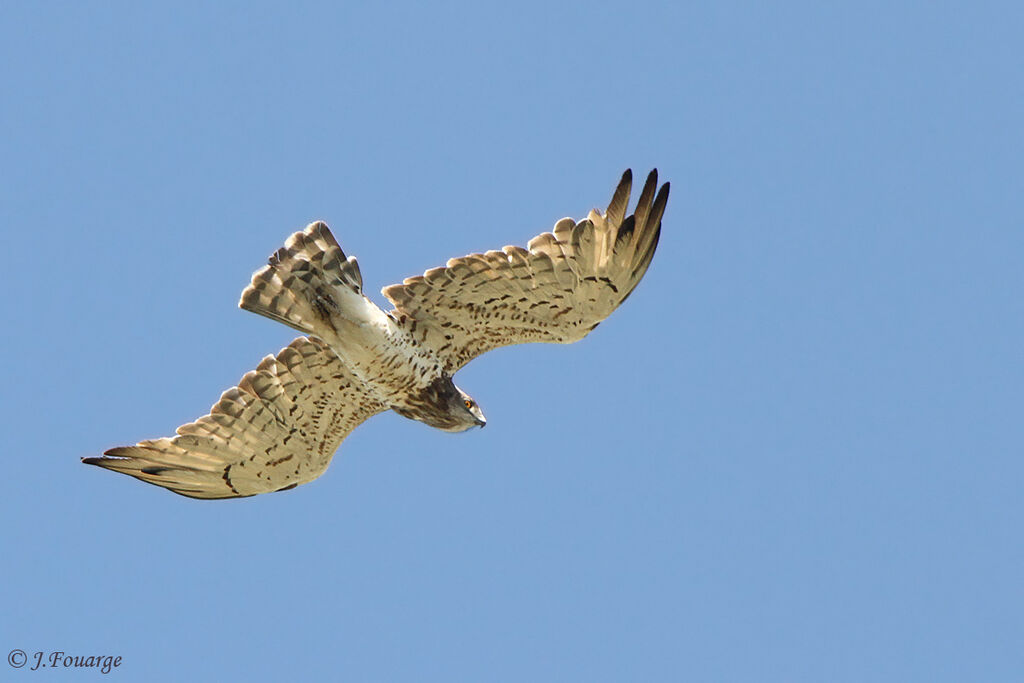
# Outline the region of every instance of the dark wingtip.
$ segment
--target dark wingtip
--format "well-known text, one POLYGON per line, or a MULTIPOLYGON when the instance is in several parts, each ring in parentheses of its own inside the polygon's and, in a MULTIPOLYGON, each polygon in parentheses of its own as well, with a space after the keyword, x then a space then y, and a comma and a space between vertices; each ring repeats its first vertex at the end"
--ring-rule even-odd
POLYGON ((666 181, 659 190, 657 195, 652 205, 649 220, 655 225, 659 224, 663 216, 667 202, 670 188, 670 183, 666 181))
POLYGON ((81 458, 82 463, 92 465, 103 467, 108 467, 110 463, 124 461, 127 457, 124 452, 126 447, 115 447, 104 452, 102 456, 93 456, 81 458))
POLYGON ((627 211, 632 185, 632 170, 627 168, 616 187, 612 197, 605 212, 606 216, 613 225, 621 223, 627 211))

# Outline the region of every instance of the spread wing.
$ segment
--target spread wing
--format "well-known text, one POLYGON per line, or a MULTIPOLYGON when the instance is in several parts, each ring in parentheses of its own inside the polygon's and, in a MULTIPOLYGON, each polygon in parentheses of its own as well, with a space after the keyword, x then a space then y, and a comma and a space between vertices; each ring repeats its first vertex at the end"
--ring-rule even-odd
POLYGON ((312 480, 324 472, 340 443, 357 425, 388 408, 367 393, 362 383, 353 377, 331 349, 317 338, 299 337, 273 357, 268 355, 257 368, 244 376, 237 386, 224 392, 209 414, 178 428, 176 436, 143 441, 134 446, 109 449, 102 457, 84 458, 83 462, 108 468, 189 497, 208 499, 239 497, 287 489, 312 480))
POLYGON ((436 351, 450 374, 484 352, 501 346, 531 342, 571 343, 584 337, 627 298, 648 269, 659 239, 661 221, 669 193, 669 183, 665 183, 656 194, 657 170, 649 174, 634 213, 626 218, 632 179, 629 169, 624 174, 604 215, 592 210, 587 219, 577 222, 567 217, 557 222, 552 231, 533 238, 525 249, 515 246, 449 260, 448 264, 381 290, 396 308, 390 314, 422 343, 436 351))

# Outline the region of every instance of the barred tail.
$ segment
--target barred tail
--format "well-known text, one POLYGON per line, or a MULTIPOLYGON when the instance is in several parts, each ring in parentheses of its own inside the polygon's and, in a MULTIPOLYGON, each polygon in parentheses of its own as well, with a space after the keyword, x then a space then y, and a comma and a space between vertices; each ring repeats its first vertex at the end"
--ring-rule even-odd
POLYGON ((362 296, 361 274, 355 257, 346 257, 325 223, 317 221, 289 237, 284 246, 270 257, 267 265, 254 274, 250 285, 243 291, 239 305, 243 309, 265 316, 308 334, 317 334, 326 322, 329 326, 333 314, 339 312, 342 298, 349 292, 362 296))

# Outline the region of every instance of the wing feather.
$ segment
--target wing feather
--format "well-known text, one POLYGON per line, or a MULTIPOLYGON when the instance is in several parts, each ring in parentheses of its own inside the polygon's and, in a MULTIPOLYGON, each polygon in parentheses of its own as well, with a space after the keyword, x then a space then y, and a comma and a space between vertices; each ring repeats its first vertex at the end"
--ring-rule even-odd
POLYGON ((136 445, 110 449, 101 457, 82 459, 86 462, 120 472, 189 497, 209 499, 239 497, 280 490, 313 480, 323 473, 341 442, 358 424, 387 409, 347 369, 332 350, 316 338, 299 337, 275 356, 267 356, 254 371, 245 374, 236 387, 226 390, 208 414, 178 428, 176 436, 143 441, 136 445))
POLYGON ((451 259, 445 265, 381 290, 395 307, 390 315, 415 332, 418 339, 438 353, 447 371, 452 373, 480 354, 499 346, 532 342, 572 343, 582 338, 621 304, 645 274, 656 248, 670 184, 663 184, 655 197, 657 170, 648 175, 633 215, 626 217, 633 174, 628 169, 623 175, 604 214, 593 211, 581 221, 563 217, 551 230, 530 240, 526 248, 508 245, 501 250, 451 259))

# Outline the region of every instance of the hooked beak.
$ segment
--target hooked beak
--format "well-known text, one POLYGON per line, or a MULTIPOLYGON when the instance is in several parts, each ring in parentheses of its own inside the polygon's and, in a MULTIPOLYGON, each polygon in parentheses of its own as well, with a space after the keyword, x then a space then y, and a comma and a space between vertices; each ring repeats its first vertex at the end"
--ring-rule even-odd
POLYGON ((476 424, 480 427, 482 428, 486 426, 486 419, 476 419, 476 424))

